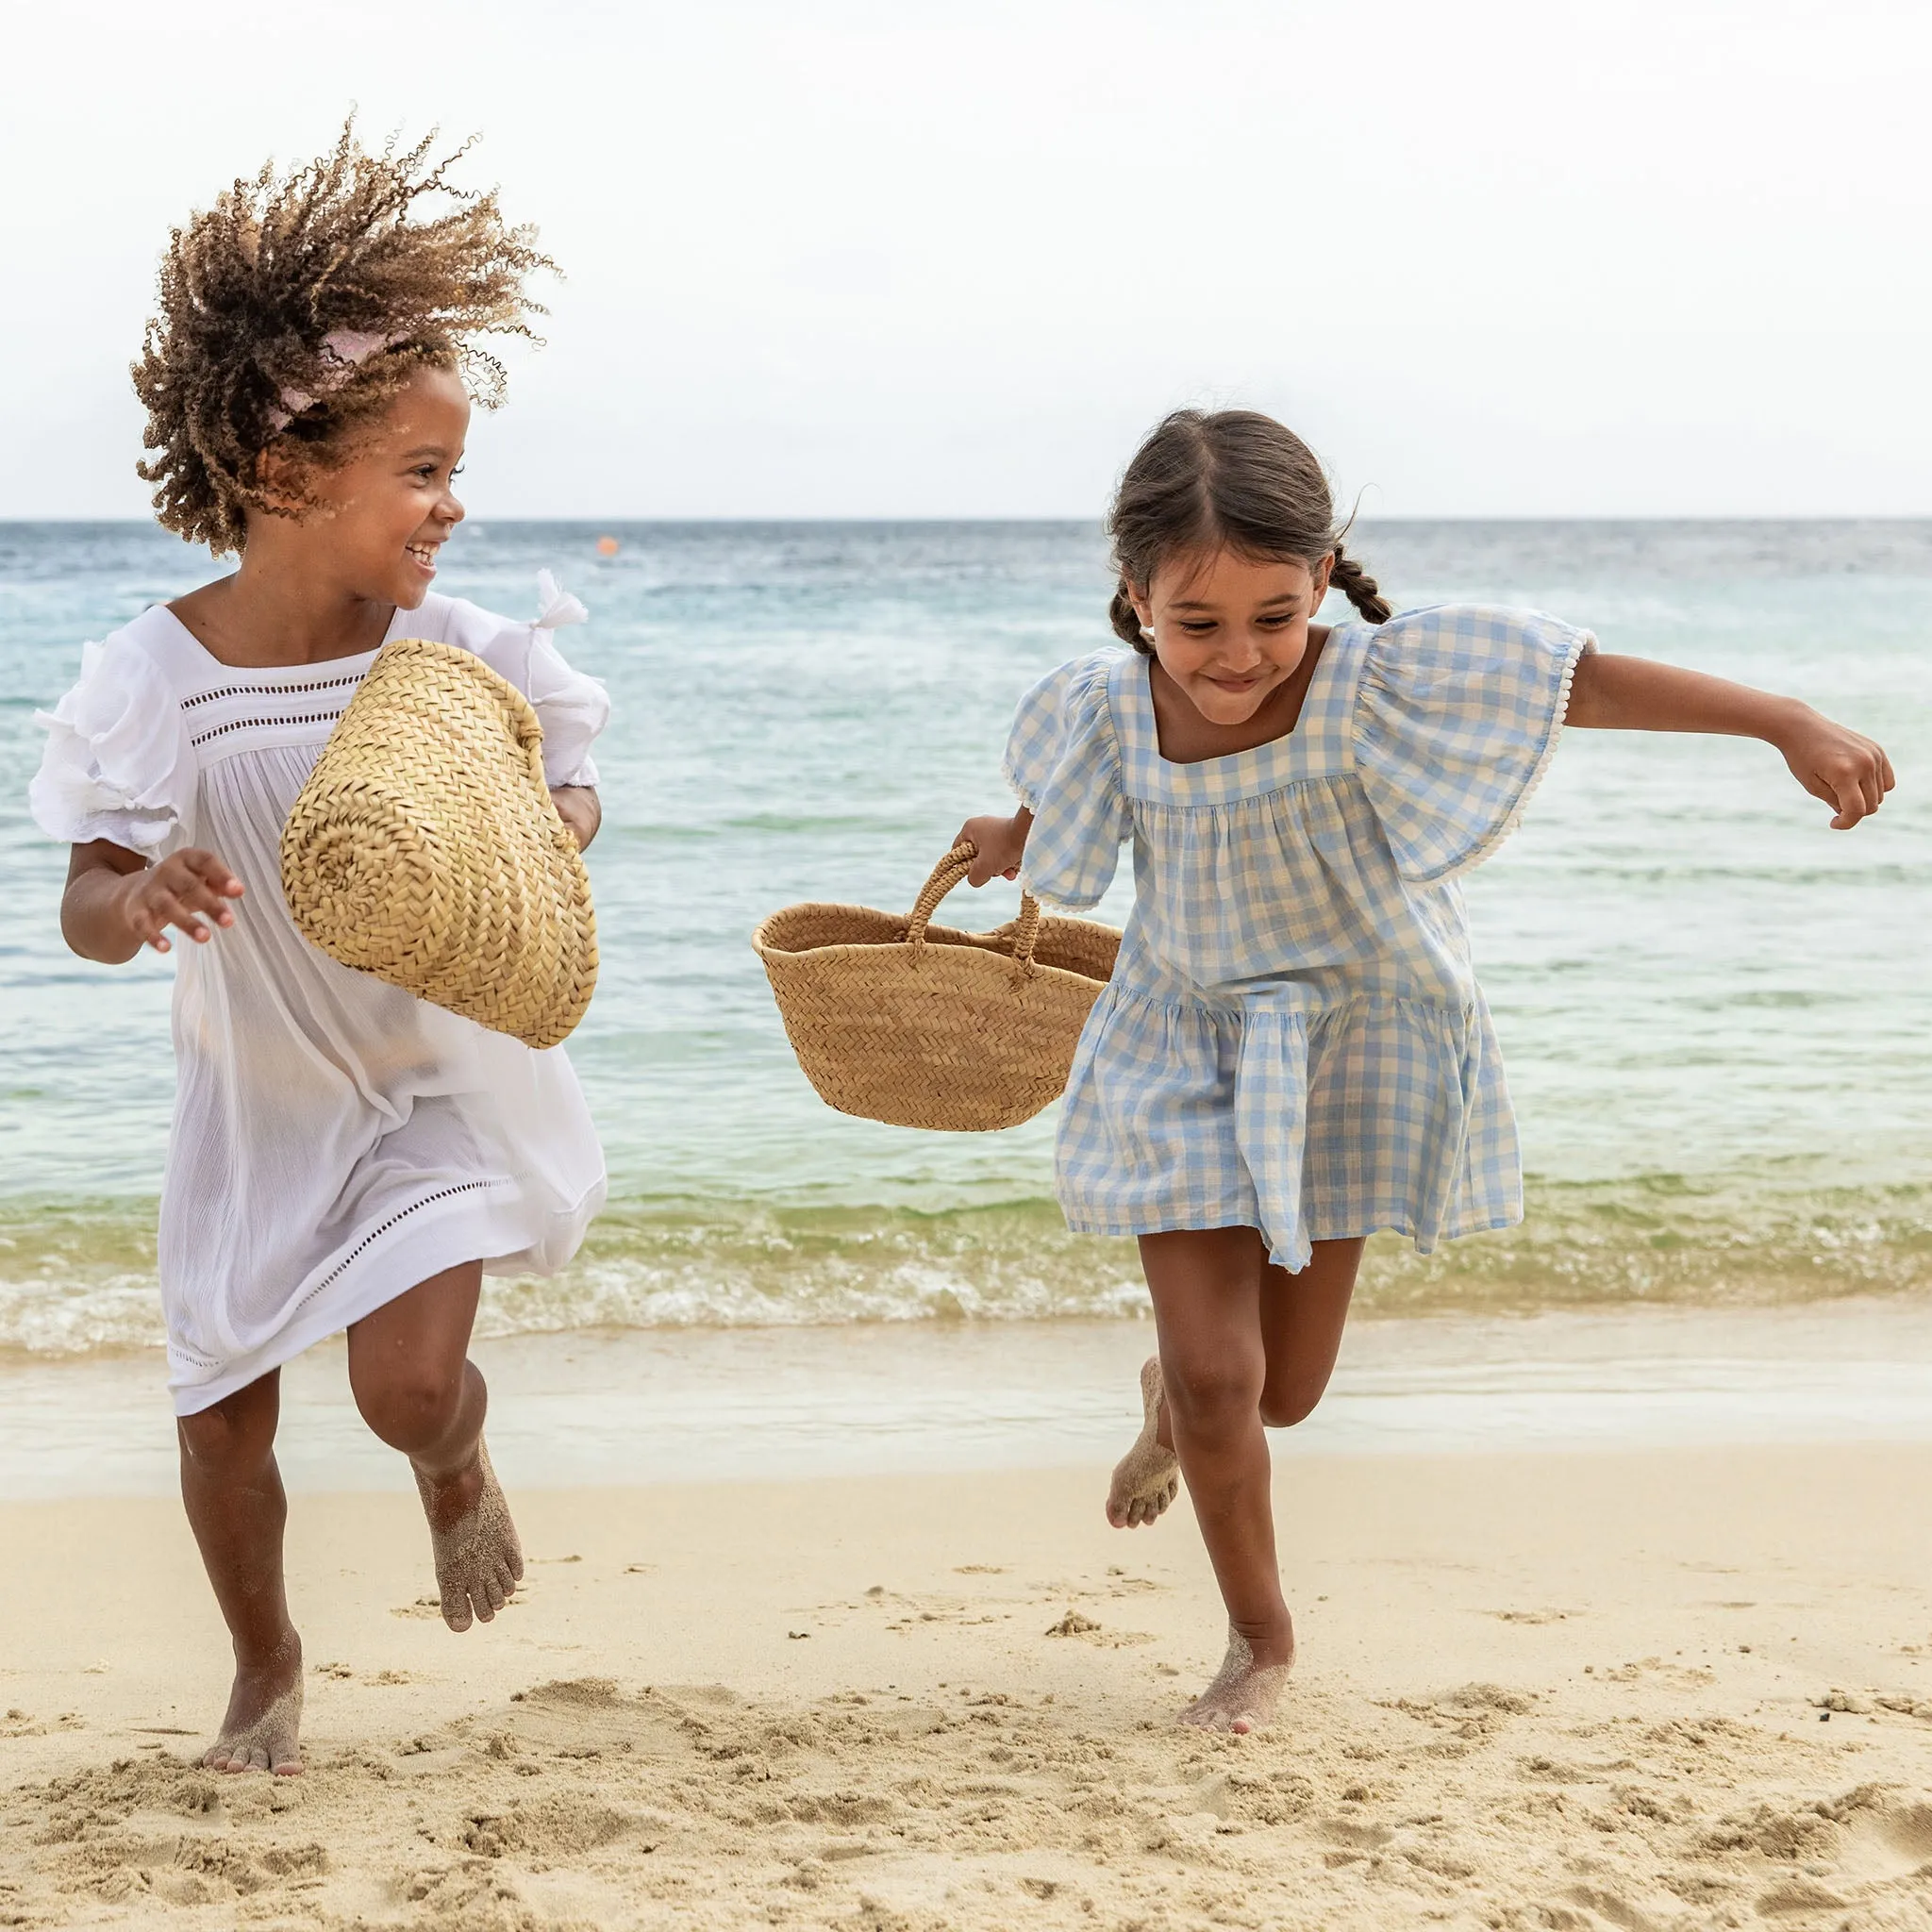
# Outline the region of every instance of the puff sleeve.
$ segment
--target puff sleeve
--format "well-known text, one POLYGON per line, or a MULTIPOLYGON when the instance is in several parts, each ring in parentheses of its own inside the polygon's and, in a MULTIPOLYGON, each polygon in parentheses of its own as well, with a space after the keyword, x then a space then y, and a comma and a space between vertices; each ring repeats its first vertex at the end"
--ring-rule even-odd
POLYGON ((154 859, 191 842, 199 766, 174 691, 148 653, 125 638, 83 646, 81 677, 50 712, 36 712, 34 721, 48 732, 41 766, 29 788, 29 806, 36 823, 49 837, 74 845, 103 839, 154 859))
POLYGON ((590 748, 608 722, 611 705, 602 682, 572 668, 555 643, 555 631, 561 626, 585 622, 588 614, 578 599, 560 590, 548 571, 539 574, 540 612, 533 624, 507 625, 474 646, 485 661, 523 691, 533 706, 543 732, 542 755, 546 783, 551 786, 596 786, 599 774, 590 748))
POLYGON ((1021 700, 1003 765, 1008 783, 1034 816, 1021 872, 1021 884, 1039 898, 1070 910, 1089 910, 1103 897, 1117 869, 1120 845, 1131 833, 1131 818, 1123 788, 1120 753, 1108 697, 1108 672, 1121 654, 1105 651, 1062 666, 1032 688, 1021 700))
POLYGON ((1510 833, 1555 752, 1578 660, 1596 646, 1592 635, 1538 612, 1447 605, 1402 614, 1377 628, 1367 651, 1352 724, 1357 773, 1404 877, 1420 885, 1453 878, 1489 857, 1510 833))

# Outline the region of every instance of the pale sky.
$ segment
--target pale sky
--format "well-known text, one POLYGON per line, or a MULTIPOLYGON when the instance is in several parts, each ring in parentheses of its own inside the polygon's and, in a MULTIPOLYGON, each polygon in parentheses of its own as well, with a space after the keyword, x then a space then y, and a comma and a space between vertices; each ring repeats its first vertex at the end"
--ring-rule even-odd
POLYGON ((569 278, 546 286, 548 347, 515 360, 509 407, 474 432, 467 494, 474 514, 594 517, 1095 516, 1140 433, 1170 407, 1200 402, 1264 408, 1301 430, 1373 516, 1931 514, 1932 12, 1921 0, 974 0, 970 5, 547 0, 418 8, 358 0, 217 11, 99 0, 5 12, 0 150, 7 299, 0 306, 0 517, 142 515, 139 412, 126 385, 168 227, 270 155, 299 161, 325 147, 352 102, 367 133, 481 133, 469 179, 500 182, 511 216, 535 222, 569 278))

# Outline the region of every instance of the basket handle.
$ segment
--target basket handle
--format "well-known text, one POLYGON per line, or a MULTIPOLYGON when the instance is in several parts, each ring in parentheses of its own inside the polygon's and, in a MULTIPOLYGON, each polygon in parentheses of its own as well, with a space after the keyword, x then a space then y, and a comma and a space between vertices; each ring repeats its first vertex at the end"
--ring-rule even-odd
MULTIPOLYGON (((908 922, 907 940, 916 958, 924 952, 927 924, 942 899, 965 877, 978 850, 972 841, 963 841, 940 860, 918 895, 908 922)), ((1041 907, 1033 895, 1023 889, 1021 907, 1012 957, 1028 976, 1036 970, 1033 957, 1041 920, 1041 907)))

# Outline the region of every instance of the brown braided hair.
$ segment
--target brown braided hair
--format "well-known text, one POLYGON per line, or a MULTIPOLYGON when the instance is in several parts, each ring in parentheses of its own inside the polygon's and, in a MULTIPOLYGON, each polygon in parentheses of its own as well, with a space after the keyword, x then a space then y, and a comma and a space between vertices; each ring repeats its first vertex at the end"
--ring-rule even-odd
POLYGON ((1312 570, 1332 558, 1330 583, 1371 623, 1383 623, 1392 612, 1374 579, 1343 549, 1327 479, 1308 446, 1281 424, 1257 411, 1184 409, 1170 414, 1145 440, 1123 474, 1107 524, 1119 584, 1108 609, 1115 633, 1143 654, 1152 654, 1132 602, 1132 591, 1145 592, 1161 564, 1176 554, 1225 547, 1251 558, 1304 562, 1312 570))
POLYGON ((156 454, 138 465, 162 525, 220 554, 242 547, 248 511, 298 515, 314 505, 313 479, 338 463, 422 364, 459 371, 475 402, 492 408, 503 399, 504 366, 470 341, 480 333, 535 338, 526 318, 545 312, 523 290, 528 274, 556 266, 536 249, 534 228, 506 225, 495 192, 458 189, 447 176, 470 143, 432 162, 435 131, 404 151, 393 138, 375 155, 359 146, 352 115, 329 154, 279 177, 270 162, 174 231, 158 270, 158 306, 131 375, 148 416, 143 446, 156 454), (376 351, 349 366, 327 343, 341 335, 379 338, 376 351), (273 501, 258 476, 260 457, 274 443, 278 456, 273 501), (426 196, 448 204, 433 215, 417 211, 426 196))

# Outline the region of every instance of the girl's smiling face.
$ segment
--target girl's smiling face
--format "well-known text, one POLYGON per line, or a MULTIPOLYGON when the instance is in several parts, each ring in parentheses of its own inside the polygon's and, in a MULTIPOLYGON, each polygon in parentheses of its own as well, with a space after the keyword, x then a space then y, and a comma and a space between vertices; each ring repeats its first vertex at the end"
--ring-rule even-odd
POLYGON ((1223 549, 1176 557, 1161 564, 1145 589, 1128 588, 1142 631, 1151 631, 1156 656, 1163 671, 1208 722, 1222 725, 1245 724, 1299 668, 1309 645, 1309 625, 1327 590, 1331 560, 1324 557, 1314 570, 1300 560, 1256 559, 1223 549))
POLYGON ((340 589, 357 597, 412 610, 421 605, 436 574, 437 553, 466 511, 452 491, 468 431, 471 405, 461 381, 451 370, 425 364, 395 396, 378 422, 358 437, 346 460, 316 479, 316 507, 302 515, 296 526, 302 545, 340 589))

